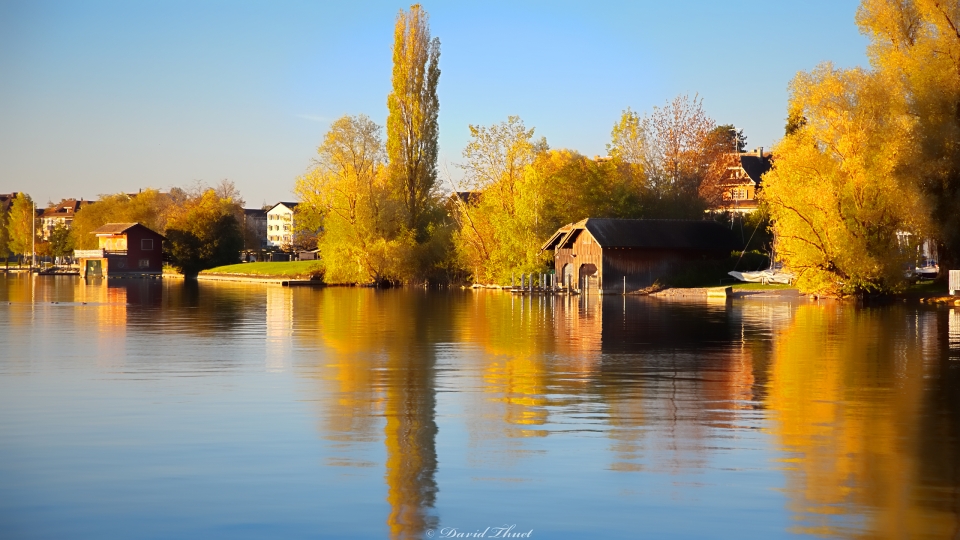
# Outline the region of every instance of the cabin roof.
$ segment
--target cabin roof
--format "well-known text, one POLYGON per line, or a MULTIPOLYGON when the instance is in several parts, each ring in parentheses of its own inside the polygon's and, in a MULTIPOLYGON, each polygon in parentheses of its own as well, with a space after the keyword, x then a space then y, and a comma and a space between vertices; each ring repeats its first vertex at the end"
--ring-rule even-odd
POLYGON ((701 220, 673 220, 589 218, 579 222, 562 227, 542 246, 541 250, 552 250, 566 246, 579 235, 582 230, 587 230, 602 248, 678 249, 687 250, 732 250, 738 248, 729 230, 718 222, 701 220))

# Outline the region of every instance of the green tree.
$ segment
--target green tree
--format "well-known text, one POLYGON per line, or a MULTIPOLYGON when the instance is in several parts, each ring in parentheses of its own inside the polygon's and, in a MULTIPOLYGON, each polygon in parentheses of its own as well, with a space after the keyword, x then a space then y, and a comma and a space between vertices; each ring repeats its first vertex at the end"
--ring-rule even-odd
POLYGON ((193 276, 205 269, 237 262, 243 243, 242 233, 236 215, 237 204, 230 198, 224 199, 219 197, 214 189, 208 189, 201 194, 190 197, 169 216, 164 246, 172 265, 185 275, 193 276))
POLYGON ((63 223, 58 222, 51 232, 49 239, 50 253, 55 257, 62 257, 73 254, 74 246, 73 239, 70 233, 70 229, 66 227, 63 223))
POLYGON ((440 74, 439 66, 440 44, 439 39, 430 37, 427 12, 418 4, 414 4, 407 13, 402 11, 397 16, 393 49, 392 92, 388 95, 387 149, 393 182, 403 201, 406 227, 416 234, 418 241, 425 240, 430 218, 436 205, 439 101, 437 94, 437 86, 440 74))
POLYGON ((294 209, 294 235, 293 246, 295 250, 312 250, 318 248, 318 242, 323 229, 323 213, 317 206, 301 204, 294 209))
POLYGON ((34 235, 37 229, 37 219, 32 199, 24 193, 18 193, 9 208, 7 217, 8 245, 10 251, 22 257, 31 253, 34 245, 34 235))
POLYGON ((712 136, 716 138, 720 141, 721 148, 727 148, 729 152, 745 152, 747 138, 744 133, 743 129, 737 130, 733 124, 724 124, 716 127, 713 131, 712 136))

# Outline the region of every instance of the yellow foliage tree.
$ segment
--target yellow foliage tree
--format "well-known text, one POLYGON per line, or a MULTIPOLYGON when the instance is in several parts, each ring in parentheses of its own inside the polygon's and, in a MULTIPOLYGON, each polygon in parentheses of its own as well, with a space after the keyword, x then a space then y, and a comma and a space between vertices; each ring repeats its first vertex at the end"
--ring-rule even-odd
POLYGON ((888 91, 903 101, 903 112, 914 120, 907 135, 913 141, 914 151, 899 158, 903 170, 918 184, 929 200, 932 231, 945 249, 941 257, 941 267, 960 262, 960 67, 960 3, 953 0, 863 0, 857 14, 857 22, 862 32, 871 38, 868 53, 872 67, 878 72, 884 74, 888 91))
POLYGON ((90 233, 94 230, 108 223, 140 223, 149 228, 162 234, 165 232, 168 215, 176 202, 171 196, 154 189, 146 189, 134 195, 129 195, 122 193, 111 195, 101 195, 98 201, 84 206, 77 212, 71 227, 72 244, 78 249, 96 249, 98 244, 97 238, 90 233))
POLYGON ((811 73, 800 73, 791 85, 791 115, 804 118, 805 122, 774 148, 775 166, 764 178, 763 200, 769 205, 780 255, 786 264, 799 274, 798 284, 803 290, 826 294, 842 295, 895 290, 902 284, 907 253, 899 240, 904 232, 919 235, 928 229, 925 219, 925 201, 916 186, 901 168, 902 159, 913 151, 908 135, 912 125, 911 117, 904 113, 901 100, 887 91, 888 83, 882 75, 858 69, 841 70, 824 63, 811 73))
POLYGON ((302 203, 323 216, 323 231, 318 244, 323 257, 327 281, 339 283, 356 283, 400 281, 408 275, 407 266, 413 242, 412 231, 403 228, 402 217, 403 205, 394 197, 387 172, 384 146, 380 134, 382 128, 365 116, 343 116, 333 123, 318 151, 314 169, 297 180, 295 190, 302 203))
POLYGON ((774 150, 776 158, 773 170, 765 177, 763 197, 769 204, 784 261, 802 273, 799 284, 806 290, 840 294, 895 291, 902 283, 902 270, 910 255, 896 239, 929 235, 940 238, 945 249, 941 262, 957 261, 960 256, 960 69, 960 4, 937 0, 863 0, 856 18, 862 32, 872 38, 868 51, 873 70, 836 70, 827 63, 811 73, 800 73, 792 84, 787 136, 774 150))
POLYGON ((454 198, 455 214, 459 227, 454 236, 454 244, 461 263, 473 276, 475 281, 509 283, 511 273, 525 273, 542 270, 546 259, 539 252, 538 242, 543 235, 540 218, 542 203, 542 185, 530 169, 538 153, 546 149, 546 141, 533 141, 534 129, 527 129, 519 117, 511 116, 507 121, 488 127, 470 125, 470 131, 473 138, 464 151, 466 180, 472 191, 469 200, 454 198))
POLYGON ((30 196, 19 192, 14 198, 7 212, 6 225, 9 251, 15 254, 23 256, 29 255, 34 247, 34 236, 39 229, 36 224, 37 220, 33 201, 30 196))

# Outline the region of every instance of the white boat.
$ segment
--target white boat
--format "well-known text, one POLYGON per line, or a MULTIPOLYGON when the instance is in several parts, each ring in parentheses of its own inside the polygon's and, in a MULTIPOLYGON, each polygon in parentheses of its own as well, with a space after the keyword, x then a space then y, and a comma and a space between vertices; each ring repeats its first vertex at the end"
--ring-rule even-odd
POLYGON ((767 270, 748 272, 743 272, 731 271, 727 273, 740 281, 746 282, 750 282, 766 284, 791 284, 796 278, 795 274, 778 270, 767 270))

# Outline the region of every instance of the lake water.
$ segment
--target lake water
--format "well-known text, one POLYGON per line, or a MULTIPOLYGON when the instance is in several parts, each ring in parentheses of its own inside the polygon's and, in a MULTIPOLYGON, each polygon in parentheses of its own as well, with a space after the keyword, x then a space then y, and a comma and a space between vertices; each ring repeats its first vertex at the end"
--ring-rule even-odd
POLYGON ((0 538, 232 538, 451 538, 466 534, 488 538, 774 538, 811 536, 849 538, 960 538, 960 310, 899 305, 869 308, 799 299, 680 302, 634 297, 516 297, 498 292, 288 288, 255 284, 136 280, 84 283, 75 277, 0 277, 0 538))

